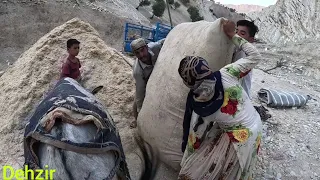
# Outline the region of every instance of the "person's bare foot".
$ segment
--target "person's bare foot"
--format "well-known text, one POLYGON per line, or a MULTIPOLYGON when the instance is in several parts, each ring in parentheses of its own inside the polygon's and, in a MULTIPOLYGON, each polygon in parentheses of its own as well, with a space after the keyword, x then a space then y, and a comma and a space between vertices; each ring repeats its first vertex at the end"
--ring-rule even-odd
POLYGON ((137 126, 137 121, 133 121, 132 123, 131 121, 130 128, 136 128, 137 126))

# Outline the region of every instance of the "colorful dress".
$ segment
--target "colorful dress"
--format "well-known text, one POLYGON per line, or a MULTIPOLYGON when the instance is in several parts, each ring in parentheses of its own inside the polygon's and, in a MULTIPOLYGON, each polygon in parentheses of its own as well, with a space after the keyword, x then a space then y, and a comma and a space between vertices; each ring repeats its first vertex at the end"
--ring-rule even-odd
MULTIPOLYGON (((193 111, 191 121, 187 145, 184 154, 181 164, 181 169, 179 175, 179 179, 194 180, 200 180, 204 179, 217 180, 223 179, 230 180, 247 180, 252 178, 252 170, 255 164, 261 141, 262 127, 261 119, 241 85, 240 80, 246 75, 259 63, 261 56, 254 46, 236 34, 232 39, 233 43, 247 54, 247 57, 242 58, 235 62, 226 66, 220 70, 224 93, 224 100, 221 108, 213 114, 205 117, 201 117, 193 111)), ((193 98, 197 101, 196 97, 193 98)))

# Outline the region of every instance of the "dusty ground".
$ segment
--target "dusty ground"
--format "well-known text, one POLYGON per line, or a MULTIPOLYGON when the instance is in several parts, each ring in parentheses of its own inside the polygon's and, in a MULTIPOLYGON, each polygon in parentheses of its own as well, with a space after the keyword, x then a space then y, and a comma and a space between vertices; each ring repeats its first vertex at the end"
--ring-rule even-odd
MULTIPOLYGON (((279 109, 267 108, 272 116, 267 122, 264 122, 263 129, 264 129, 262 150, 260 156, 255 179, 304 179, 319 178, 320 160, 319 148, 320 148, 317 138, 320 134, 319 131, 320 125, 319 110, 319 92, 305 88, 298 88, 292 81, 284 80, 280 80, 279 78, 271 76, 257 69, 254 73, 254 77, 253 92, 256 93, 261 88, 267 88, 298 92, 311 95, 315 100, 309 101, 308 105, 302 108, 279 109)), ((260 103, 255 97, 254 100, 255 104, 260 105, 260 103)))
MULTIPOLYGON (((318 141, 320 134, 320 121, 319 102, 320 98, 319 77, 319 57, 317 53, 318 42, 307 41, 302 44, 293 44, 285 47, 265 44, 258 44, 257 46, 260 50, 264 58, 257 68, 265 70, 275 66, 277 61, 281 60, 285 62, 283 67, 268 71, 268 74, 260 70, 256 70, 253 75, 254 79, 253 90, 254 95, 261 88, 267 88, 298 92, 302 94, 310 95, 313 99, 308 102, 307 106, 300 108, 278 109, 268 108, 272 117, 267 121, 271 122, 264 122, 264 133, 262 150, 255 179, 281 179, 285 180, 298 179, 320 179, 320 147, 318 141)), ((261 103, 254 97, 255 104, 261 103)))

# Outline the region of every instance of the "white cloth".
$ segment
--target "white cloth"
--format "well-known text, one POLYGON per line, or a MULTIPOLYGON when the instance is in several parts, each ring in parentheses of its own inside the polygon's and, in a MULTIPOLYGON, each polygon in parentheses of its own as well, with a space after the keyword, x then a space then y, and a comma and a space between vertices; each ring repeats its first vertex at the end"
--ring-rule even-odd
MULTIPOLYGON (((251 100, 251 90, 252 76, 252 72, 251 72, 240 81, 242 86, 249 97, 251 100)), ((235 53, 234 51, 232 62, 236 62, 238 60, 247 56, 245 53, 245 52, 238 48, 235 48, 235 53)))

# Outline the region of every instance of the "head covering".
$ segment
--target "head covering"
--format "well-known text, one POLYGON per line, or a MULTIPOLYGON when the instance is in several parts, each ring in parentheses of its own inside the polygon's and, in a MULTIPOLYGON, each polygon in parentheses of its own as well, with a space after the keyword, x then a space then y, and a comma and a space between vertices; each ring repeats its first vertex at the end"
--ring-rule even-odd
POLYGON ((144 39, 143 38, 139 38, 134 40, 133 40, 130 45, 131 45, 132 52, 133 51, 135 51, 140 48, 147 45, 144 39))
POLYGON ((198 88, 200 85, 204 80, 204 79, 208 79, 209 77, 212 73, 211 69, 210 69, 206 60, 200 57, 194 56, 187 56, 181 60, 178 71, 180 75, 184 82, 189 88, 194 89, 198 88))

